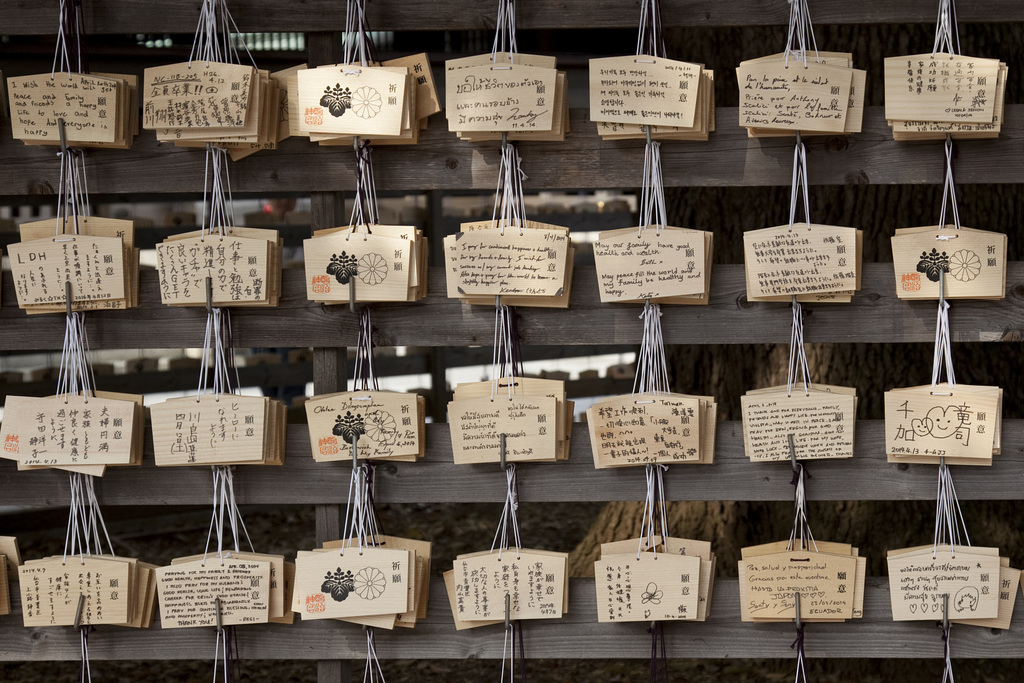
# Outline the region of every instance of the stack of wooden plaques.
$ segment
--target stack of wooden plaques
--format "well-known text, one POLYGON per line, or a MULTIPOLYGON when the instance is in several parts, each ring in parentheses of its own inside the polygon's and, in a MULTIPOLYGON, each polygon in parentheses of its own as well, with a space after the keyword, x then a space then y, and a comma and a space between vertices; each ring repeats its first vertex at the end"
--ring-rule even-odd
POLYGON ((529 377, 504 377, 495 381, 459 384, 455 389, 453 399, 448 405, 449 424, 455 464, 500 463, 503 440, 506 462, 550 462, 568 459, 574 402, 566 400, 564 381, 529 377))
POLYGON ((134 246, 134 223, 129 220, 87 216, 53 219, 23 223, 20 228, 21 242, 10 244, 9 251, 12 273, 20 307, 30 314, 47 313, 64 313, 67 309, 67 283, 71 284, 71 311, 118 310, 138 306, 139 249, 134 246))
POLYGON ((10 599, 10 582, 18 579, 18 569, 21 564, 20 553, 16 537, 6 536, 0 536, 0 616, 4 616, 10 613, 11 606, 10 599))
POLYGON ((102 476, 107 466, 141 466, 143 453, 145 412, 142 395, 96 392, 92 396, 72 395, 43 397, 8 396, 5 405, 4 419, 0 427, 1 457, 17 461, 19 470, 53 468, 98 476, 102 476))
POLYGON ((742 62, 737 69, 739 92, 739 124, 747 128, 749 137, 772 137, 794 135, 798 132, 804 135, 838 135, 860 133, 862 125, 866 71, 852 68, 851 53, 817 52, 808 54, 806 63, 795 53, 781 53, 742 62))
POLYGON ((355 539, 326 542, 321 549, 297 552, 294 596, 290 608, 305 620, 322 619, 335 619, 368 626, 392 629, 396 626, 413 627, 417 620, 426 616, 431 546, 430 542, 387 536, 377 536, 377 545, 359 545, 355 539))
POLYGON ((469 304, 494 305, 497 296, 504 305, 536 307, 569 308, 575 248, 571 244, 568 228, 528 220, 522 226, 496 221, 478 221, 461 224, 461 232, 444 237, 445 267, 448 297, 460 299, 469 304))
POLYGON ((787 302, 795 295, 798 302, 824 302, 845 303, 851 301, 855 292, 861 289, 862 231, 852 228, 802 223, 744 232, 744 258, 748 301, 787 302))
POLYGON ((354 391, 315 396, 305 402, 310 442, 314 460, 319 462, 350 460, 356 451, 360 459, 376 460, 381 459, 412 462, 424 456, 425 448, 425 398, 412 393, 381 391, 354 391))
POLYGON ((204 147, 208 143, 231 149, 247 151, 254 145, 259 149, 277 144, 281 126, 281 107, 287 93, 280 86, 287 78, 287 72, 275 80, 268 71, 245 65, 194 60, 190 62, 147 68, 144 75, 143 128, 155 130, 159 141, 186 147, 204 147))
POLYGON ((965 298, 972 299, 1001 299, 1006 296, 1007 234, 947 225, 897 229, 891 238, 897 296, 902 299, 939 299, 940 290, 939 282, 942 277, 942 293, 945 299, 965 298))
POLYGON ((612 397, 596 401, 587 411, 587 421, 595 467, 599 469, 660 463, 667 464, 682 463, 711 464, 714 459, 717 405, 713 397, 662 393, 658 394, 636 394, 612 397))
POLYGON ((1000 387, 989 386, 941 383, 932 385, 892 389, 884 394, 886 455, 888 462, 899 462, 915 464, 938 464, 942 457, 948 465, 991 465, 993 455, 999 455, 1001 446, 1001 415, 1003 392, 1000 387))
POLYGON ((413 226, 371 225, 348 226, 314 231, 313 237, 303 241, 307 298, 313 301, 329 304, 349 303, 350 292, 355 292, 355 301, 368 302, 393 301, 416 301, 426 297, 428 282, 428 241, 421 230, 413 226))
POLYGON ((22 610, 25 627, 48 626, 90 626, 103 624, 136 628, 149 628, 152 623, 156 600, 156 567, 131 558, 108 555, 75 555, 60 555, 24 562, 19 569, 22 610))
POLYGON ((505 549, 462 554, 455 559, 454 567, 443 575, 456 629, 461 630, 496 624, 504 624, 507 620, 558 619, 568 612, 568 553, 513 547, 505 549))
POLYGON ((743 548, 738 562, 741 617, 742 621, 769 623, 796 620, 798 599, 793 586, 799 586, 799 615, 802 622, 840 622, 863 617, 864 587, 867 564, 866 558, 859 556, 858 549, 848 544, 823 541, 810 541, 809 547, 789 550, 791 541, 780 541, 762 545, 743 548))
POLYGON ((713 249, 713 232, 665 226, 648 226, 642 230, 638 227, 601 231, 593 247, 601 301, 605 303, 642 303, 648 300, 661 303, 707 305, 709 301, 710 278, 713 249))
POLYGON ((421 130, 426 128, 428 117, 441 110, 428 55, 421 53, 385 61, 376 66, 336 64, 309 69, 303 68, 288 78, 289 101, 299 103, 290 111, 292 133, 303 135, 323 146, 351 146, 355 137, 372 141, 376 145, 400 145, 417 144, 421 130))
POLYGON ((648 127, 652 138, 659 140, 693 140, 706 141, 710 132, 714 130, 714 75, 704 65, 666 59, 648 55, 629 56, 590 59, 590 118, 597 124, 598 134, 604 139, 645 139, 648 127))
POLYGON ((715 572, 716 559, 709 542, 682 538, 653 536, 601 544, 601 557, 594 563, 598 618, 599 623, 669 621, 682 620, 705 621, 710 611, 715 572))
POLYGON ((289 570, 283 556, 250 552, 225 551, 172 559, 171 565, 156 568, 155 572, 158 582, 161 622, 161 629, 212 626, 224 626, 272 621, 288 623, 289 585, 285 578, 289 570))
MULTIPOLYGON (((305 69, 307 65, 303 64, 269 74, 269 82, 265 85, 266 93, 260 97, 263 104, 260 115, 261 119, 258 134, 256 140, 248 139, 219 144, 226 147, 232 160, 237 161, 264 149, 276 149, 278 144, 298 132, 295 120, 295 100, 291 98, 289 91, 289 82, 299 70, 305 69), (276 112, 270 109, 276 106, 276 112)), ((185 142, 175 139, 177 146, 200 146, 203 142, 185 142)))
POLYGON ((1005 599, 1001 599, 1003 566, 1008 569, 1008 561, 1000 558, 999 549, 992 547, 930 545, 887 551, 887 558, 891 607, 894 621, 942 621, 944 608, 948 618, 953 621, 997 628, 1009 628, 1009 617, 1001 604, 1010 601, 1011 614, 1017 587, 1013 585, 1005 599))
POLYGON ((175 398, 153 405, 150 410, 156 466, 217 465, 282 465, 284 461, 285 431, 287 410, 282 402, 267 397, 207 393, 200 395, 175 398))
POLYGON ((845 458, 853 457, 857 398, 855 388, 820 384, 805 388, 799 383, 791 388, 786 385, 748 391, 741 399, 745 454, 753 461, 787 461, 794 457, 799 460, 845 458), (789 452, 791 436, 793 453, 789 452))
POLYGON ((281 289, 281 265, 283 241, 276 230, 239 227, 226 227, 209 231, 193 231, 169 237, 157 246, 161 301, 167 305, 188 306, 272 307, 278 305, 281 289), (210 300, 207 299, 207 280, 210 280, 210 300))
POLYGON ((67 145, 77 147, 128 149, 139 132, 137 76, 120 74, 88 74, 60 72, 7 78, 9 104, 14 138, 21 140, 27 145, 61 145, 58 120, 64 120, 64 137, 67 145))
POLYGON ((446 61, 446 114, 450 131, 456 132, 460 139, 471 142, 503 139, 502 133, 510 140, 563 141, 569 125, 566 72, 557 71, 554 56, 499 52, 494 55, 486 54, 446 61))
POLYGON ((885 90, 885 115, 896 140, 928 140, 945 139, 948 134, 957 139, 981 139, 998 137, 1003 122, 1005 90, 1008 70, 1007 65, 998 60, 943 53, 888 57, 884 60, 885 90))
MULTIPOLYGON (((967 590, 964 594, 971 594, 966 603, 969 609, 960 611, 966 612, 968 616, 957 618, 951 616, 950 621, 953 623, 1005 630, 1011 627, 1014 606, 1022 576, 1021 570, 1010 567, 1010 558, 999 556, 999 591, 997 617, 993 618, 976 618, 970 615, 969 605, 973 600, 973 591, 967 590)), ((972 552, 979 549, 973 547, 968 549, 972 552)))

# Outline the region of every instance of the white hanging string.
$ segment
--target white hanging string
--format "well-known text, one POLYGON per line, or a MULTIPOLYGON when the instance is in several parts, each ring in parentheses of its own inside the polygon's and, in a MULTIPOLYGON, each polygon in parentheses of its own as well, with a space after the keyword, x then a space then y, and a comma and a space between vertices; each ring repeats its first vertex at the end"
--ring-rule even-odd
POLYGON ((517 371, 516 360, 518 356, 516 352, 517 339, 512 328, 512 320, 514 313, 510 307, 499 303, 496 307, 495 316, 495 328, 491 372, 491 401, 495 400, 502 385, 502 381, 507 380, 505 386, 508 399, 512 400, 514 396, 516 383, 514 379, 517 371))
POLYGON ((374 60, 374 48, 367 29, 368 25, 365 14, 365 0, 347 0, 346 5, 346 16, 344 40, 344 52, 343 63, 349 65, 357 63, 364 68, 374 60))
POLYGON ((103 540, 107 541, 107 553, 113 555, 113 548, 94 489, 94 476, 80 473, 69 473, 69 479, 71 498, 64 548, 63 561, 66 565, 68 555, 78 555, 83 565, 85 555, 104 554, 103 540))
POLYGON ((933 558, 937 556, 938 546, 948 544, 951 548, 951 556, 955 557, 957 545, 971 545, 964 519, 957 496, 949 468, 942 459, 939 468, 935 529, 933 539, 933 558))
POLYGON ((374 627, 364 627, 366 632, 367 651, 366 664, 364 671, 363 683, 384 683, 385 678, 376 653, 374 631, 374 627))
POLYGON ((951 627, 947 622, 943 629, 944 657, 943 675, 940 683, 955 683, 954 675, 952 666, 950 646, 951 627))
MULTIPOLYGON (((937 313, 936 333, 933 357, 932 380, 932 387, 937 386, 941 380, 943 367, 945 367, 947 380, 951 387, 956 384, 951 355, 951 341, 948 312, 950 307, 948 302, 942 298, 939 303, 937 313)), ((944 273, 940 272, 940 278, 944 278, 944 273)))
POLYGON ((513 226, 519 228, 519 234, 522 235, 526 222, 525 200, 522 181, 527 178, 521 168, 521 158, 515 145, 503 139, 502 145, 494 207, 492 213, 492 227, 498 227, 502 236, 506 226, 513 226))
POLYGON ((954 0, 940 0, 936 26, 936 33, 932 53, 933 58, 936 52, 943 52, 958 56, 960 52, 960 45, 954 0))
POLYGON ((805 484, 805 470, 802 464, 797 463, 796 481, 794 495, 794 512, 792 528, 787 551, 800 550, 808 550, 813 546, 816 553, 817 547, 808 520, 805 484))
POLYGON ((643 322, 643 335, 637 359, 637 365, 632 394, 660 394, 669 392, 669 382, 661 323, 661 310, 659 304, 647 302, 640 316, 643 322))
POLYGON ((206 161, 204 183, 204 203, 200 238, 205 239, 207 235, 217 235, 223 239, 228 233, 226 228, 235 224, 228 166, 229 155, 226 149, 207 143, 206 150, 206 161))
POLYGON ((658 464, 646 464, 646 494, 641 526, 641 535, 638 543, 637 560, 645 548, 651 548, 656 556, 658 543, 655 539, 660 535, 662 544, 669 535, 667 517, 667 507, 664 490, 664 474, 668 469, 668 465, 658 464))
POLYGON ((805 656, 802 642, 798 642, 803 638, 802 634, 798 634, 797 659, 796 673, 795 676, 794 683, 807 683, 805 656))
POLYGON ((517 559, 520 558, 521 543, 518 520, 518 508, 519 504, 517 476, 515 463, 508 463, 506 470, 506 476, 507 484, 505 501, 501 516, 491 548, 491 552, 498 548, 498 557, 500 561, 503 552, 511 548, 510 541, 514 544, 517 559))
POLYGON ((492 63, 496 61, 498 53, 509 53, 512 64, 518 51, 516 40, 516 27, 515 4, 514 0, 499 0, 496 23, 495 36, 492 47, 491 58, 492 63))
POLYGON ((369 307, 364 307, 360 310, 359 325, 356 344, 352 391, 378 391, 378 381, 375 373, 372 334, 372 326, 369 307))
POLYGON ((241 64, 241 60, 235 44, 239 43, 255 68, 255 61, 223 0, 203 0, 200 10, 200 15, 188 61, 191 66, 193 60, 202 61, 207 63, 214 62, 241 64))
POLYGON ((356 228, 361 226, 364 239, 368 231, 368 225, 379 223, 379 212, 373 172, 370 141, 365 140, 355 142, 357 168, 356 173, 356 184, 354 201, 350 221, 352 227, 347 238, 349 240, 356 228))
POLYGON ((640 214, 641 218, 638 235, 642 235, 644 229, 651 225, 656 226, 656 235, 660 236, 663 229, 667 223, 667 214, 660 156, 660 143, 650 139, 650 126, 646 126, 647 140, 645 147, 645 152, 643 176, 641 190, 640 214))
MULTIPOLYGON (((787 395, 791 396, 799 372, 805 395, 809 395, 811 384, 809 368, 804 345, 804 334, 802 305, 794 294, 791 301, 792 317, 789 360, 787 376, 787 395)), ((811 224, 806 153, 806 148, 798 131, 797 133, 793 161, 789 223, 789 231, 793 231, 796 222, 799 199, 802 195, 805 220, 809 230, 811 224)))
POLYGON ((224 543, 226 529, 230 529, 232 544, 235 552, 241 552, 241 536, 244 535, 250 550, 254 552, 254 547, 243 522, 235 497, 233 483, 233 468, 229 466, 211 466, 213 481, 213 506, 209 531, 203 558, 204 566, 210 552, 211 542, 215 533, 217 546, 215 557, 219 558, 222 566, 225 559, 230 558, 230 550, 225 554, 224 543))
MULTIPOLYGON (((946 224, 947 201, 950 206, 953 219, 953 225, 958 231, 961 227, 958 208, 953 170, 953 163, 954 147, 951 134, 947 134, 945 144, 945 169, 942 200, 940 212, 939 227, 944 228, 946 224)), ((939 239, 951 239, 947 235, 939 239)))
POLYGON ((790 14, 785 55, 785 62, 788 67, 790 55, 807 66, 809 46, 815 51, 815 61, 821 62, 813 32, 813 28, 808 7, 807 0, 790 0, 790 14))
POLYGON ((636 55, 649 55, 664 58, 666 54, 661 21, 660 5, 658 0, 641 0, 641 11, 637 41, 636 55))

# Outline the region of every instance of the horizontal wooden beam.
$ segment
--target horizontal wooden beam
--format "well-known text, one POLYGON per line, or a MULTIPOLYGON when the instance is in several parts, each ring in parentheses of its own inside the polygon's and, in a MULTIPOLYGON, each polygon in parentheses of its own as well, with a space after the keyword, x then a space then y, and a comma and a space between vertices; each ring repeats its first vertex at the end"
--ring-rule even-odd
MULTIPOLYGON (((807 625, 805 645, 807 658, 909 658, 942 660, 943 643, 934 621, 892 622, 887 578, 870 576, 866 581, 863 618, 841 623, 807 625)), ((650 650, 648 623, 597 623, 597 604, 593 579, 570 580, 569 612, 560 619, 523 622, 525 654, 530 659, 648 659, 650 650)), ((791 623, 757 624, 740 622, 738 581, 732 578, 715 581, 711 614, 704 623, 664 623, 668 658, 793 658, 794 628, 791 623)), ((456 632, 442 581, 435 579, 431 584, 427 619, 419 621, 414 629, 375 630, 376 653, 380 659, 500 659, 502 655, 502 627, 498 625, 456 632)), ((236 627, 240 660, 256 660, 365 659, 365 635, 359 626, 332 621, 297 621, 292 625, 260 625, 236 627)), ((161 630, 158 624, 145 631, 98 626, 89 636, 90 660, 163 660, 207 658, 214 641, 213 628, 161 630)), ((0 661, 78 660, 80 656, 79 634, 71 627, 22 628, 17 594, 14 613, 0 621, 0 661)), ((952 658, 1024 658, 1024 601, 1017 600, 1010 631, 953 625, 952 658)))
MULTIPOLYGON (((815 500, 934 500, 937 468, 925 465, 887 464, 884 457, 882 421, 858 421, 855 458, 808 462, 813 478, 807 486, 807 498, 815 500)), ((427 424, 427 456, 418 463, 379 463, 376 500, 389 503, 419 503, 500 502, 504 500, 504 476, 498 465, 454 465, 447 424, 427 424)), ((666 477, 667 500, 742 500, 777 501, 792 500, 791 471, 788 463, 751 463, 744 454, 741 422, 723 422, 718 425, 714 465, 674 465, 666 477)), ((234 481, 238 504, 345 504, 351 469, 348 462, 318 463, 312 459, 306 425, 288 425, 287 458, 283 467, 241 467, 234 481)), ((641 468, 594 469, 586 426, 576 422, 573 427, 570 460, 554 464, 524 464, 518 469, 522 503, 642 500, 645 492, 641 468)), ((209 467, 154 468, 151 441, 147 434, 145 464, 140 468, 112 468, 95 484, 102 505, 208 505, 211 488, 209 467)), ((1003 422, 1002 451, 991 467, 956 467, 954 477, 960 500, 1024 500, 1024 420, 1008 420, 1003 422)), ((5 505, 64 506, 70 500, 66 473, 54 470, 18 472, 13 462, 0 459, 0 487, 5 505)))
MULTIPOLYGON (((883 343, 920 342, 934 340, 935 302, 897 299, 892 264, 865 263, 862 289, 850 304, 815 304, 806 306, 805 340, 809 342, 860 342, 883 343)), ((709 306, 665 306, 662 324, 666 344, 789 343, 791 320, 786 303, 747 303, 743 266, 722 264, 714 266, 709 306)), ((307 301, 301 268, 284 270, 283 291, 279 307, 239 309, 232 313, 234 340, 237 347, 335 347, 356 345, 356 317, 344 306, 327 306, 307 301)), ((386 346, 489 346, 493 341, 493 308, 468 305, 446 298, 443 268, 430 268, 429 297, 418 303, 373 305, 373 323, 379 330, 376 343, 386 346)), ((642 335, 637 306, 600 303, 594 267, 576 267, 569 310, 520 308, 519 329, 523 345, 617 345, 638 343, 642 335)), ((89 313, 87 326, 91 349, 201 347, 207 315, 202 307, 170 307, 160 304, 156 271, 142 270, 139 309, 89 313)), ((954 342, 1016 341, 1024 338, 1024 262, 1011 262, 1007 274, 1007 297, 999 301, 956 301, 951 304, 950 319, 954 342)), ((62 349, 65 320, 62 314, 28 316, 18 308, 10 273, 5 271, 0 322, 5 331, 0 337, 0 350, 62 349)))
MULTIPOLYGON (((809 181, 814 185, 909 184, 941 184, 942 147, 938 142, 894 142, 881 106, 866 109, 862 134, 844 137, 831 136, 808 138, 809 181)), ((660 149, 666 186, 774 186, 791 184, 793 138, 750 139, 739 125, 737 108, 718 108, 717 129, 708 142, 668 142, 660 149)), ((602 141, 582 108, 571 111, 571 132, 564 142, 521 143, 526 191, 591 188, 636 188, 642 179, 643 141, 602 141)), ((375 181, 379 191, 466 190, 493 191, 499 158, 498 143, 466 143, 449 132, 443 115, 434 115, 416 147, 381 147, 374 150, 375 181)), ((157 143, 152 132, 146 131, 129 150, 92 150, 87 152, 88 185, 91 193, 202 193, 204 152, 157 143)), ((349 147, 323 147, 296 137, 281 144, 278 149, 257 154, 231 165, 231 184, 236 192, 264 194, 354 190, 354 157, 349 147)), ((956 167, 957 183, 1024 183, 1024 164, 1017 163, 1024 154, 1024 105, 1007 105, 1001 138, 959 142, 956 167)), ((54 193, 59 171, 50 147, 26 146, 12 140, 9 127, 0 133, 4 164, 0 165, 0 198, 54 193)))
MULTIPOLYGON (((399 4, 387 2, 367 4, 369 26, 375 30, 447 30, 494 29, 495 3, 446 1, 410 0, 399 4)), ((145 0, 106 0, 100 3, 85 3, 85 33, 193 33, 198 19, 198 2, 168 3, 155 13, 145 0)), ((304 0, 300 3, 283 3, 273 0, 232 0, 229 7, 242 32, 265 31, 299 32, 341 30, 345 23, 344 6, 330 0, 304 0)), ((616 3, 611 0, 586 3, 569 3, 557 0, 522 0, 518 4, 517 24, 519 29, 633 28, 639 20, 638 2, 616 3)), ((662 15, 664 26, 738 26, 787 25, 789 10, 785 0, 729 3, 716 0, 687 0, 663 4, 662 15)), ((935 0, 907 0, 897 3, 880 0, 855 4, 840 0, 819 0, 811 7, 815 24, 934 23, 936 11, 935 0)), ((57 0, 5 2, 0 21, 8 35, 56 33, 57 0)), ((1016 0, 976 0, 956 7, 960 23, 1024 21, 1024 12, 1016 0)))

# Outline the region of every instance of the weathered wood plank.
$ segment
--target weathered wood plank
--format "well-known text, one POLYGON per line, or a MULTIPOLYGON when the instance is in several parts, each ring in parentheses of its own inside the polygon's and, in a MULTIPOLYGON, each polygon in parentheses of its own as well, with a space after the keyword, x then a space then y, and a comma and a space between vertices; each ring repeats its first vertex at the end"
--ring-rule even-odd
MULTIPOLYGON (((935 302, 901 300, 895 296, 892 264, 865 264, 863 289, 850 304, 806 305, 805 339, 809 342, 918 342, 934 340, 935 302)), ((742 265, 716 265, 713 270, 710 305, 699 307, 666 307, 662 322, 666 344, 789 343, 791 318, 784 303, 747 303, 742 265)), ((231 314, 235 343, 239 347, 335 347, 356 345, 356 317, 344 306, 327 306, 307 301, 300 269, 285 269, 281 304, 276 308, 238 309, 231 314)), ((570 309, 521 309, 519 328, 523 345, 615 345, 639 343, 641 332, 637 306, 600 303, 594 267, 580 267, 575 270, 570 309)), ((493 310, 485 306, 469 306, 446 297, 443 270, 435 266, 430 272, 430 296, 420 303, 374 305, 373 321, 379 332, 376 343, 388 346, 452 346, 491 345, 493 338, 493 310)), ((161 306, 156 271, 144 270, 141 277, 140 308, 127 311, 97 312, 88 314, 88 339, 93 349, 195 347, 201 342, 206 320, 205 309, 161 306)), ((1024 339, 1024 262, 1012 262, 1007 269, 1008 297, 1000 301, 954 301, 951 306, 950 318, 954 342, 1009 341, 1024 339)), ((0 350, 62 348, 65 318, 60 314, 28 316, 17 308, 11 273, 3 272, 3 305, 0 309, 0 350)))
MULTIPOLYGON (((917 658, 942 660, 943 644, 934 622, 892 622, 887 578, 870 576, 866 581, 864 618, 843 623, 807 625, 806 636, 807 658, 917 658)), ((570 610, 563 619, 524 621, 524 648, 528 658, 641 659, 649 658, 650 640, 647 623, 598 624, 593 579, 573 579, 570 583, 570 610)), ((737 579, 718 579, 715 583, 712 613, 705 623, 665 623, 667 653, 669 658, 792 658, 793 625, 741 623, 737 579)), ((412 630, 376 631, 376 648, 379 659, 500 659, 502 655, 502 630, 500 625, 456 633, 441 581, 432 581, 428 616, 412 630)), ((359 659, 365 656, 365 637, 360 627, 333 621, 296 622, 293 626, 265 625, 237 627, 240 659, 303 660, 329 658, 359 659)), ((91 661, 134 659, 156 660, 193 659, 210 648, 214 638, 213 629, 177 629, 164 632, 158 627, 140 631, 99 626, 89 636, 91 661)), ((0 661, 77 660, 81 654, 78 634, 70 627, 22 629, 19 615, 0 620, 0 661)), ((950 654, 955 658, 1024 658, 1024 601, 1017 600, 1012 629, 1005 631, 955 625, 950 654)))
MULTIPOLYGON (((894 142, 881 107, 869 107, 865 113, 863 133, 849 137, 808 138, 810 182, 817 185, 877 184, 941 184, 941 146, 934 142, 894 142)), ((665 143, 661 152, 665 184, 671 186, 763 186, 791 184, 793 140, 781 138, 750 139, 738 123, 737 108, 717 109, 717 129, 708 142, 665 143)), ((498 143, 465 143, 448 132, 444 116, 436 115, 414 149, 382 146, 373 152, 377 191, 458 190, 493 190, 497 171, 498 143)), ((643 141, 601 141, 583 109, 572 110, 572 131, 563 143, 522 143, 523 168, 529 176, 525 189, 635 188, 642 177, 643 141)), ((152 133, 146 131, 130 150, 87 150, 89 192, 118 194, 182 192, 199 193, 202 189, 204 156, 201 150, 181 149, 157 143, 152 133)), ((260 153, 231 165, 231 181, 236 191, 261 194, 354 191, 354 159, 349 148, 320 147, 298 137, 283 142, 277 150, 260 153)), ((1024 105, 1008 104, 1001 138, 959 142, 956 169, 958 183, 1024 183, 1024 105)), ((0 168, 0 198, 51 193, 57 184, 57 172, 49 148, 25 146, 12 140, 9 127, 0 133, 4 163, 0 168)))
MULTIPOLYGON (((409 0, 401 5, 400 12, 393 3, 368 3, 368 23, 374 30, 449 30, 494 29, 495 5, 490 2, 461 3, 456 1, 409 0)), ((157 13, 143 0, 108 0, 100 3, 84 3, 85 33, 193 33, 198 19, 198 2, 167 3, 157 13)), ((344 6, 330 0, 305 0, 299 3, 282 3, 275 0, 232 0, 230 7, 240 31, 320 31, 327 27, 344 27, 344 6)), ((520 0, 517 19, 519 29, 598 28, 635 27, 639 15, 638 2, 618 3, 606 0, 584 4, 553 0, 520 0)), ((687 0, 663 4, 662 11, 664 26, 736 26, 785 25, 788 20, 788 5, 782 0, 756 0, 730 3, 717 0, 687 0)), ((854 4, 843 0, 818 0, 812 8, 815 24, 910 23, 935 22, 935 0, 908 0, 896 3, 879 0, 854 4)), ((56 33, 57 0, 5 2, 0 17, 5 32, 12 35, 56 33)), ((1024 8, 1015 0, 976 0, 957 7, 960 23, 1024 21, 1024 8)))
MULTIPOLYGON (((806 488, 809 500, 932 500, 935 495, 936 470, 935 466, 886 464, 883 452, 883 422, 858 421, 855 458, 807 464, 813 478, 806 488)), ((454 465, 447 424, 428 424, 426 459, 416 463, 379 463, 376 498, 380 502, 500 502, 505 498, 499 465, 454 465)), ((751 463, 744 455, 740 422, 723 422, 718 425, 715 463, 709 466, 683 465, 673 467, 666 478, 668 500, 791 500, 793 493, 789 463, 751 463)), ((281 467, 240 467, 234 482, 238 504, 345 504, 351 470, 348 463, 318 463, 312 460, 306 426, 289 424, 286 463, 281 467)), ((519 470, 522 503, 630 500, 643 500, 644 480, 640 468, 594 470, 586 426, 576 423, 574 427, 569 461, 555 464, 522 465, 519 470)), ((209 502, 209 470, 201 467, 154 468, 151 440, 147 438, 147 451, 143 468, 113 468, 95 485, 102 505, 203 505, 209 502)), ((1002 452, 991 467, 955 467, 954 476, 960 500, 1024 500, 1024 420, 1004 421, 1002 452)), ((5 505, 64 506, 69 499, 67 474, 54 470, 18 472, 11 461, 0 461, 0 487, 5 505)))

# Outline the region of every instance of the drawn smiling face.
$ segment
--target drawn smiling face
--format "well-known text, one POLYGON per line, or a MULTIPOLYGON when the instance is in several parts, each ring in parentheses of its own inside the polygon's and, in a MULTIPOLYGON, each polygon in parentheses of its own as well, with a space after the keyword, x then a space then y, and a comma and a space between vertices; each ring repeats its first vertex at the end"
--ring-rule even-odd
POLYGON ((963 426, 964 422, 964 413, 956 406, 941 407, 937 406, 930 409, 926 415, 925 419, 929 425, 932 436, 938 438, 947 438, 956 433, 959 428, 963 426))

